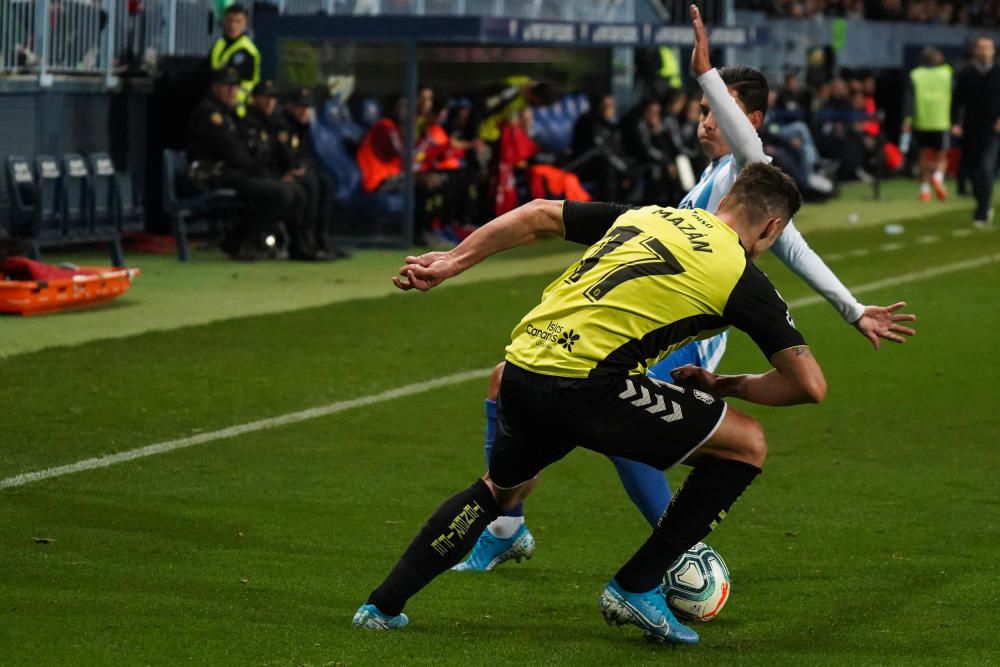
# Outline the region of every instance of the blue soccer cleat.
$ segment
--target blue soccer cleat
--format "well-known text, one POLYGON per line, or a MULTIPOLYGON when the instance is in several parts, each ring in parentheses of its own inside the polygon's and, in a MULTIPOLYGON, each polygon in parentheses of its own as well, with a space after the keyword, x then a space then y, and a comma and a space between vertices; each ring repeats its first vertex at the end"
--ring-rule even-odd
POLYGON ((364 604, 358 610, 353 618, 353 625, 359 627, 371 630, 381 631, 401 629, 407 625, 409 621, 407 615, 402 613, 395 616, 391 616, 384 614, 375 606, 371 604, 364 604))
POLYGON ((699 640, 698 634, 688 627, 679 623, 668 607, 663 588, 659 586, 644 593, 631 593, 624 591, 613 578, 601 594, 599 601, 599 608, 607 623, 616 625, 631 624, 640 628, 648 640, 661 643, 666 642, 678 644, 696 644, 699 640))
POLYGON ((512 559, 519 562, 523 559, 530 559, 535 550, 535 540, 526 525, 522 524, 514 535, 509 538, 503 539, 495 537, 487 529, 482 533, 470 554, 464 561, 451 568, 456 571, 488 571, 504 562, 512 559))

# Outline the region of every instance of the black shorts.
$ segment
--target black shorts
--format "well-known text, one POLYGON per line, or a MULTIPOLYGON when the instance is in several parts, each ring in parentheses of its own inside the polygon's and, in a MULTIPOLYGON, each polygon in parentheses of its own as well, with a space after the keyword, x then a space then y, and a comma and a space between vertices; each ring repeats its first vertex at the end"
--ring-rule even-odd
POLYGON ((726 413, 726 402, 699 391, 681 387, 640 375, 611 375, 578 379, 541 375, 524 370, 508 362, 504 370, 498 398, 498 426, 489 468, 491 479, 498 487, 511 488, 535 477, 543 468, 560 459, 578 446, 604 454, 632 459, 664 470, 682 461, 714 433, 726 413))
POLYGON ((949 148, 949 133, 946 131, 913 131, 913 137, 914 143, 918 148, 925 149, 940 150, 949 148))

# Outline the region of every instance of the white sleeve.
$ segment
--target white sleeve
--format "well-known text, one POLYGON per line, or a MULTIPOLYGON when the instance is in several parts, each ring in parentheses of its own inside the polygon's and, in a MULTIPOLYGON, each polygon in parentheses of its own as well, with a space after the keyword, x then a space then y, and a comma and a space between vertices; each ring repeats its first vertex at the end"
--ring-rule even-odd
POLYGON ((770 248, 786 266, 806 282, 816 292, 825 298, 840 314, 849 323, 853 323, 861 317, 864 311, 864 307, 808 244, 793 222, 789 221, 784 231, 770 248))
POLYGON ((770 161, 764 153, 762 142, 756 131, 743 111, 729 92, 728 88, 716 69, 714 68, 703 74, 697 79, 713 113, 719 130, 732 152, 737 170, 750 163, 770 161))

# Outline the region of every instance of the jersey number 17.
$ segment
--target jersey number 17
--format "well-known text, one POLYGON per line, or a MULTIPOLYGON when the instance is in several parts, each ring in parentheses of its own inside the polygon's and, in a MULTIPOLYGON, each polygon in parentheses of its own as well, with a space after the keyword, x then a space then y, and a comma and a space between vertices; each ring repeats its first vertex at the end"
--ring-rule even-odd
MULTIPOLYGON (((639 243, 650 255, 609 269, 598 281, 584 292, 585 297, 592 302, 598 301, 613 289, 627 281, 646 276, 665 275, 676 275, 684 272, 684 268, 666 246, 657 238, 646 235, 639 243)), ((638 236, 645 235, 641 229, 631 226, 623 226, 612 229, 604 238, 602 245, 591 255, 583 259, 572 274, 566 280, 566 284, 575 284, 586 274, 597 266, 603 259, 617 250, 625 243, 638 236)))

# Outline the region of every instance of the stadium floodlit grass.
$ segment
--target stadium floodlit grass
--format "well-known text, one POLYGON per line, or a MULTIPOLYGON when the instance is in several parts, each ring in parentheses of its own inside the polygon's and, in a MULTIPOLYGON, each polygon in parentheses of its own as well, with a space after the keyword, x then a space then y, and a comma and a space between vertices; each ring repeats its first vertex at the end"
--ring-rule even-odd
MULTIPOLYGON (((764 473, 709 539, 731 567, 734 594, 718 620, 700 627, 702 644, 682 649, 649 646, 634 629, 606 628, 595 607, 602 585, 647 533, 603 457, 579 450, 549 470, 528 507, 528 521, 540 544, 534 560, 481 575, 448 573, 410 603, 411 626, 398 634, 369 634, 350 627, 351 615, 390 567, 422 521, 444 496, 466 486, 482 470, 482 379, 102 469, 0 490, 0 664, 76 664, 572 664, 987 664, 1000 654, 993 618, 1000 596, 1000 501, 996 495, 997 437, 995 330, 1000 326, 1000 234, 968 230, 963 214, 906 219, 906 233, 889 238, 878 226, 811 233, 810 241, 852 287, 904 275, 906 283, 867 291, 865 301, 907 300, 920 317, 914 341, 876 353, 824 303, 793 308, 793 314, 827 372, 831 392, 822 406, 752 410, 767 427, 772 452, 764 473), (974 261, 983 265, 919 279, 921 273, 974 261)), ((496 363, 512 327, 554 274, 515 260, 506 276, 465 280, 430 294, 378 296, 52 348, 3 358, 0 478, 361 396, 496 363)), ((735 335, 723 371, 763 370, 765 362, 745 336, 735 335)), ((764 267, 791 303, 809 295, 808 288, 769 258, 764 267)), ((4 339, 21 337, 20 320, 0 320, 4 339)), ((537 247, 526 255, 534 261, 552 250, 537 247)))

